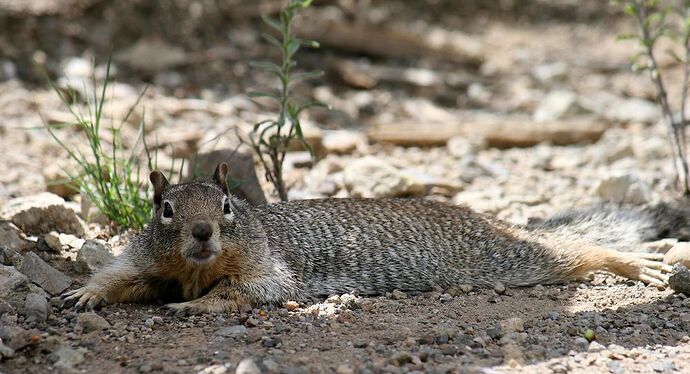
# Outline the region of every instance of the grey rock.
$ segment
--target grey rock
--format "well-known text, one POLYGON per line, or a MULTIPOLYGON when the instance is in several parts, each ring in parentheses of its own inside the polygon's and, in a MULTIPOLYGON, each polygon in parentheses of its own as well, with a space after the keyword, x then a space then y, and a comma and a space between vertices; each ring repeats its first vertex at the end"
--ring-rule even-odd
POLYGON ((426 188, 424 184, 408 173, 404 172, 384 161, 374 157, 365 157, 354 161, 345 167, 343 174, 344 185, 352 197, 375 198, 409 196, 421 196, 426 192, 426 188))
POLYGON ((358 132, 343 130, 337 130, 333 131, 324 131, 323 142, 324 152, 338 154, 347 154, 351 153, 361 145, 365 144, 367 140, 364 134, 358 132))
POLYGON ((77 324, 74 329, 86 333, 94 331, 99 331, 104 330, 110 328, 110 323, 102 317, 97 314, 93 312, 87 312, 78 314, 77 319, 77 324))
POLYGON ((676 292, 686 294, 684 295, 690 296, 690 271, 686 270, 682 270, 684 271, 679 271, 675 273, 670 277, 668 282, 670 287, 676 292))
POLYGON ((18 252, 11 248, 6 247, 0 244, 0 264, 8 266, 20 267, 23 260, 23 258, 18 252))
POLYGON ((589 343, 588 350, 590 352, 600 352, 606 349, 603 345, 595 341, 591 341, 593 342, 589 343))
POLYGON ((0 244, 14 251, 19 252, 26 250, 30 247, 29 242, 23 239, 18 228, 15 225, 8 221, 0 221, 0 244))
POLYGON ((8 266, 0 265, 0 299, 8 303, 14 311, 23 309, 26 295, 31 292, 30 283, 27 276, 18 271, 14 267, 8 266))
POLYGON ((201 153, 191 159, 188 164, 187 175, 191 178, 195 177, 204 178, 211 178, 218 163, 225 162, 228 164, 228 185, 231 193, 240 198, 245 199, 253 205, 259 205, 266 204, 267 201, 256 174, 254 162, 252 154, 249 152, 231 149, 221 149, 206 153, 201 153))
POLYGON ((53 231, 81 236, 83 236, 85 231, 82 223, 77 216, 75 210, 71 209, 65 201, 60 197, 54 194, 45 192, 40 194, 23 197, 10 200, 4 208, 1 215, 2 217, 9 218, 20 230, 29 235, 43 235, 53 231))
POLYGON ((35 293, 30 293, 26 295, 24 309, 24 315, 27 317, 32 317, 41 322, 46 320, 48 316, 48 302, 45 296, 35 293))
POLYGON ((547 94, 537 107, 533 117, 535 121, 540 122, 551 121, 575 115, 587 113, 588 111, 580 106, 577 96, 574 92, 558 90, 547 94))
POLYGON ((254 361, 252 358, 246 358, 241 361, 240 362, 237 367, 235 373, 238 374, 259 374, 262 372, 261 371, 258 366, 254 361))
POLYGON ((246 334, 248 330, 245 326, 241 325, 237 325, 233 326, 227 327, 217 331, 216 332, 215 334, 218 335, 226 337, 234 337, 241 336, 246 334))
POLYGON ((668 372, 673 372, 676 370, 676 366, 674 362, 673 361, 663 360, 657 360, 653 362, 652 362, 650 366, 655 372, 663 373, 668 372))
POLYGON ((3 325, 0 331, 0 337, 5 345, 12 349, 16 351, 20 350, 32 344, 32 335, 38 332, 35 330, 29 331, 15 325, 3 325))
POLYGON ((52 295, 57 295, 61 293, 69 287, 72 280, 64 274, 51 266, 44 261, 33 252, 29 252, 24 257, 21 268, 19 270, 28 277, 31 281, 39 286, 52 295))
POLYGON ((575 347, 579 350, 587 350, 589 347, 590 343, 585 338, 581 337, 577 337, 575 340, 575 347))
POLYGON ((651 188, 647 182, 642 179, 639 175, 632 173, 613 173, 598 182, 594 189, 595 193, 600 197, 605 200, 616 203, 644 204, 651 200, 651 188))
POLYGON ((48 357, 54 362, 54 366, 65 370, 72 370, 77 366, 84 362, 84 353, 85 349, 74 349, 69 346, 65 345, 60 347, 48 357))
POLYGON ((0 343, 0 361, 1 361, 5 358, 11 358, 15 355, 15 350, 5 345, 1 342, 0 343))
POLYGON ((95 272, 101 269, 106 265, 110 264, 114 260, 114 256, 109 249, 106 244, 95 240, 87 240, 79 250, 76 259, 76 266, 78 270, 84 273, 88 273, 95 272))

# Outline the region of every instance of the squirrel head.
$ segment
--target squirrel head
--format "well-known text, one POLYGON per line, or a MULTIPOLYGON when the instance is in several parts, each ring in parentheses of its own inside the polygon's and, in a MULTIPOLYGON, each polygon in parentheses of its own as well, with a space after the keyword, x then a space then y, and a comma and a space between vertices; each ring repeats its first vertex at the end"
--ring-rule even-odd
POLYGON ((222 252, 221 230, 234 223, 237 211, 233 205, 228 191, 226 179, 228 168, 224 162, 217 166, 212 181, 196 181, 171 185, 163 174, 159 171, 153 171, 150 175, 150 180, 154 188, 152 227, 155 245, 168 251, 175 251, 190 264, 197 265, 204 265, 212 263, 222 252))

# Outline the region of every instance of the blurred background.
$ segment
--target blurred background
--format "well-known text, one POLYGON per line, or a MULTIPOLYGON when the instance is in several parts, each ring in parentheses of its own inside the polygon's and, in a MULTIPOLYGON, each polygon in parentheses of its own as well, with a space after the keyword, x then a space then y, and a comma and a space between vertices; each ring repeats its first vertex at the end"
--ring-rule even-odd
MULTIPOLYGON (((316 109, 305 114, 305 136, 315 149, 315 159, 302 151, 288 154, 286 172, 291 198, 362 196, 422 196, 465 204, 519 222, 554 209, 599 199, 646 201, 660 197, 657 193, 673 189, 673 171, 651 82, 645 74, 632 72, 630 58, 636 51, 636 42, 616 40, 618 35, 636 30, 633 20, 607 1, 541 0, 506 0, 486 2, 451 0, 380 1, 376 0, 322 0, 301 12, 293 27, 297 36, 320 41, 320 49, 301 49, 296 56, 299 69, 325 71, 324 77, 295 86, 297 94, 332 105, 332 110, 316 109), (383 187, 356 180, 357 174, 382 181, 394 174, 383 187)), ((164 1, 132 0, 0 0, 0 126, 3 164, 9 166, 1 178, 0 201, 44 190, 60 179, 65 153, 42 131, 22 129, 41 127, 42 121, 60 123, 70 119, 66 109, 48 86, 44 72, 59 85, 87 93, 91 75, 103 79, 109 54, 113 56, 112 78, 106 111, 113 119, 123 119, 146 86, 146 92, 125 133, 136 134, 137 124, 145 117, 147 133, 160 147, 160 165, 172 167, 173 159, 192 159, 196 154, 238 146, 237 134, 246 134, 254 122, 271 115, 275 108, 245 96, 250 90, 277 88, 276 80, 265 72, 250 66, 251 60, 279 61, 279 52, 259 36, 268 30, 260 15, 276 15, 286 2, 278 0, 186 0, 164 1)), ((662 52, 660 62, 669 72, 670 91, 679 92, 680 68, 662 52)), ((260 168, 257 175, 269 200, 276 199, 260 168)))

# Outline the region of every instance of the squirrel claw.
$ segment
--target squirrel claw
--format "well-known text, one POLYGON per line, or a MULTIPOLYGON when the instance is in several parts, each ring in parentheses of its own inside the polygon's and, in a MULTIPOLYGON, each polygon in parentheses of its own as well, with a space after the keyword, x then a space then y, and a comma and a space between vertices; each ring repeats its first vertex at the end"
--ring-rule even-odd
POLYGON ((182 302, 180 303, 172 303, 166 304, 162 306, 169 314, 175 315, 179 317, 182 317, 191 315, 200 314, 204 312, 201 307, 191 302, 182 302))
POLYGON ((72 307, 78 310, 93 310, 106 303, 105 296, 100 292, 92 288, 87 287, 83 287, 78 289, 69 291, 60 296, 63 302, 63 307, 67 308, 72 307))

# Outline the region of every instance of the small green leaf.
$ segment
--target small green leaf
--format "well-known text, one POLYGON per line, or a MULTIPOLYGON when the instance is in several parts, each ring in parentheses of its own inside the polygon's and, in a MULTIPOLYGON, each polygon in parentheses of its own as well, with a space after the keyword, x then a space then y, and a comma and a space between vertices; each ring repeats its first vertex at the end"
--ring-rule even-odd
POLYGON ((282 33, 282 26, 280 22, 276 19, 267 15, 263 16, 262 17, 263 21, 270 26, 270 27, 279 32, 282 33))
POLYGON ((277 95, 270 93, 258 91, 253 91, 248 93, 248 96, 252 98, 259 98, 264 97, 272 99, 278 101, 280 101, 280 99, 277 95))
POLYGON ((277 76, 278 78, 283 79, 284 77, 282 69, 277 65, 273 63, 264 61, 252 61, 254 62, 250 62, 250 66, 265 70, 277 76))
POLYGON ((287 49, 287 58, 290 59, 294 56, 295 53, 299 50, 300 46, 300 42, 295 39, 293 39, 288 42, 287 49))
POLYGON ((282 43, 272 35, 271 34, 263 33, 261 35, 263 39, 264 39, 271 44, 281 49, 282 49, 282 43))
POLYGON ((294 83, 306 80, 315 79, 323 77, 324 73, 325 72, 318 70, 320 71, 312 71, 296 73, 292 75, 291 80, 294 83))

